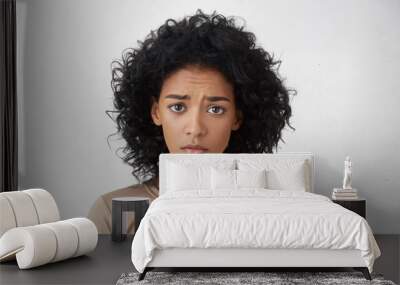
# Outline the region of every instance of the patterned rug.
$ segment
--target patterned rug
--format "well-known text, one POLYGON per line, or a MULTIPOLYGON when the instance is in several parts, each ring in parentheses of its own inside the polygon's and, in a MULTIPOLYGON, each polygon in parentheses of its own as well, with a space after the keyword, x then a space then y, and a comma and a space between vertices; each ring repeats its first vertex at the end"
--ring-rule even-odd
POLYGON ((384 279, 381 274, 371 274, 372 280, 366 280, 361 272, 165 272, 149 271, 143 280, 138 281, 139 273, 134 272, 122 274, 116 284, 121 285, 146 284, 155 284, 159 285, 168 284, 176 285, 191 284, 211 284, 215 285, 220 284, 227 285, 238 284, 266 284, 270 285, 315 284, 343 285, 350 284, 365 284, 396 285, 394 282, 384 279))

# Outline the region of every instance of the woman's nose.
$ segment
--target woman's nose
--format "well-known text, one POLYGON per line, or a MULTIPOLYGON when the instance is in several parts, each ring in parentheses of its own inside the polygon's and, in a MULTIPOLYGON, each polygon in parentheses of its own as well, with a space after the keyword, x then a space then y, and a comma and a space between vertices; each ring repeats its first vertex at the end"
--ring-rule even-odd
POLYGON ((194 137, 200 136, 204 136, 207 132, 207 129, 203 121, 200 113, 198 112, 194 112, 188 117, 188 121, 185 128, 185 133, 186 135, 190 135, 194 137))

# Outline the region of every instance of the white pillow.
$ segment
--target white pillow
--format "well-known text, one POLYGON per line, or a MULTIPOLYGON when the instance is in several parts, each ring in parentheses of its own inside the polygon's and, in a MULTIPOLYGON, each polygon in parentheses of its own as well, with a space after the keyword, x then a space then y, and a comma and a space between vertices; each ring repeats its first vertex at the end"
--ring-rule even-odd
POLYGON ((274 190, 281 190, 304 191, 311 191, 310 187, 310 183, 307 178, 308 174, 306 160, 290 159, 238 159, 238 168, 241 170, 256 170, 267 169, 267 188, 274 190))
POLYGON ((239 188, 267 188, 267 172, 264 168, 260 170, 235 170, 236 174, 237 186, 239 188))
POLYGON ((211 186, 212 190, 222 190, 220 189, 229 190, 239 190, 242 188, 266 188, 267 184, 266 169, 258 170, 249 170, 251 171, 243 170, 233 170, 219 169, 211 168, 211 186))
POLYGON ((235 190, 236 188, 236 170, 224 169, 217 169, 213 167, 211 169, 211 189, 214 190, 222 189, 235 190))
POLYGON ((214 162, 200 161, 194 163, 190 160, 182 161, 168 161, 166 165, 167 169, 167 178, 166 185, 167 191, 181 191, 197 189, 198 190, 211 190, 211 168, 212 166, 218 169, 235 169, 235 161, 233 160, 227 161, 223 160, 214 162))
POLYGON ((300 166, 296 168, 290 168, 282 171, 276 169, 269 171, 267 176, 268 182, 268 189, 281 190, 306 191, 307 187, 303 167, 300 166))

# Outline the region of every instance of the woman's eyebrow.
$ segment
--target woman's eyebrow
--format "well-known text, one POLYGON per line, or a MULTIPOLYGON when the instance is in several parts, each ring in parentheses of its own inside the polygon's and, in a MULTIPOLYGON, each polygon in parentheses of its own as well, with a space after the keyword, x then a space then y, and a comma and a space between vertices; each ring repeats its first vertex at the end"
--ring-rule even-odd
POLYGON ((175 94, 171 94, 164 97, 166 98, 177 99, 181 100, 190 99, 190 96, 186 95, 179 95, 175 94))
MULTIPOLYGON (((212 102, 219 101, 226 101, 230 102, 230 99, 226 97, 222 96, 206 96, 206 98, 207 100, 212 102)), ((175 99, 184 100, 189 100, 190 98, 190 96, 189 95, 185 95, 169 94, 171 95, 167 95, 165 98, 175 99)))

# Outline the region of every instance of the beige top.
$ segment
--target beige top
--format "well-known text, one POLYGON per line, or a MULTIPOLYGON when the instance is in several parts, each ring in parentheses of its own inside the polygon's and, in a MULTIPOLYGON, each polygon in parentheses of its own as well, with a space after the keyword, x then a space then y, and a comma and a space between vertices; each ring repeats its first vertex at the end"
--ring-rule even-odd
MULTIPOLYGON (((159 185, 158 177, 157 176, 140 184, 133 185, 128 187, 116 190, 102 195, 96 200, 94 204, 89 211, 88 218, 95 223, 99 234, 111 234, 112 216, 112 198, 121 197, 131 196, 138 197, 146 197, 150 198, 150 203, 156 198, 158 197, 159 193, 158 189, 159 185)), ((135 230, 134 213, 132 218, 129 214, 127 217, 127 232, 130 234, 134 234, 135 230)))

